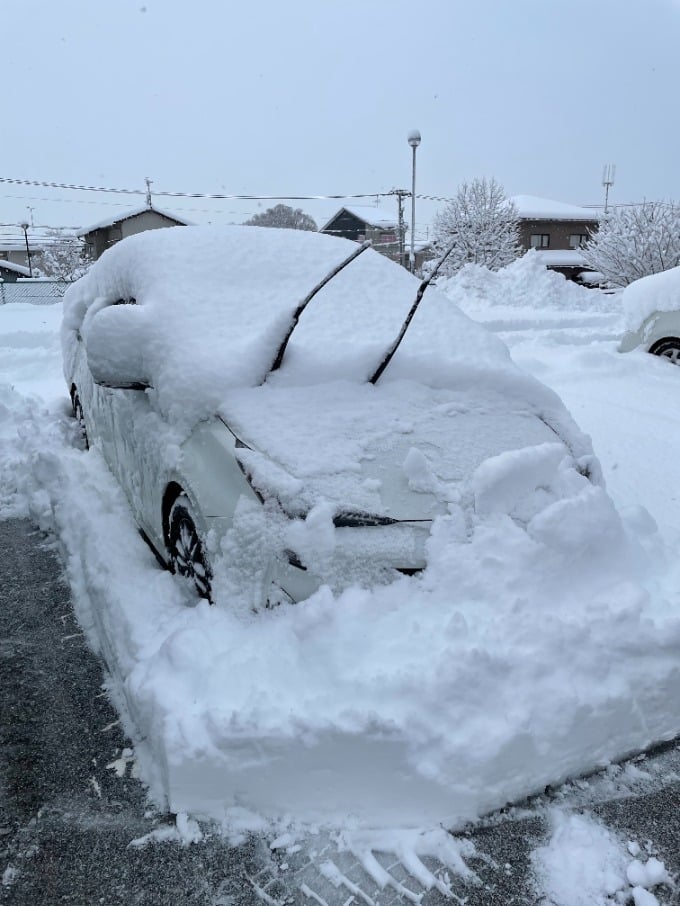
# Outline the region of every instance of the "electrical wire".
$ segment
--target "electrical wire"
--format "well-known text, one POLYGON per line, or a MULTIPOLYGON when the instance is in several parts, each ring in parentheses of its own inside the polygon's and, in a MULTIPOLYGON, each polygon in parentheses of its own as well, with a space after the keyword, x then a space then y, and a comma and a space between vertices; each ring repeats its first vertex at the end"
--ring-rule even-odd
MULTIPOLYGON (((153 196, 180 198, 194 198, 220 200, 331 200, 351 198, 378 198, 391 194, 384 192, 359 193, 351 194, 303 195, 284 194, 276 195, 243 194, 227 193, 207 193, 167 191, 153 190, 153 196)), ((129 195, 147 195, 147 189, 133 189, 63 183, 48 181, 0 177, 0 183, 77 191, 98 192, 129 195)))

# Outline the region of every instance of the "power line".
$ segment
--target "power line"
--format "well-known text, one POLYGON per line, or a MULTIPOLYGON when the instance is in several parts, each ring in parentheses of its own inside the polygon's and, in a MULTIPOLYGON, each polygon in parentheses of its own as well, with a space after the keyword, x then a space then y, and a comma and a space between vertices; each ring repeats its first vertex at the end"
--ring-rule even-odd
MULTIPOLYGON (((378 198, 390 194, 385 192, 357 193, 353 194, 299 195, 290 194, 270 195, 223 193, 210 193, 163 191, 154 191, 153 195, 160 197, 209 199, 218 200, 331 200, 351 198, 378 198)), ((0 177, 0 183, 77 191, 97 192, 130 195, 146 195, 146 190, 62 183, 50 181, 22 179, 4 177, 0 177)))

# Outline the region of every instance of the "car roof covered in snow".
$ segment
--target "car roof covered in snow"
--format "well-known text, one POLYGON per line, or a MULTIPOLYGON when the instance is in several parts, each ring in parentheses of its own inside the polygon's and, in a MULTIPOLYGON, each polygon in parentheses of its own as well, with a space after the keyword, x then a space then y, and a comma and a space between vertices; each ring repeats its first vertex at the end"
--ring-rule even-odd
MULTIPOLYGON (((416 296, 420 281, 398 265, 369 248, 339 273, 312 299, 293 335, 279 372, 268 373, 297 306, 326 274, 358 249, 356 242, 312 232, 243 226, 151 230, 125 239, 108 250, 84 277, 68 288, 64 301, 65 362, 79 329, 85 339, 98 311, 121 300, 135 299, 144 335, 144 357, 157 405, 173 422, 187 426, 218 412, 230 391, 260 385, 266 379, 277 386, 309 385, 341 380, 364 385, 395 338, 416 296)), ((504 344, 461 312, 445 295, 429 288, 400 348, 379 383, 400 379, 434 387, 484 386, 515 398, 534 411, 553 414, 552 421, 571 423, 557 396, 515 367, 504 344)), ((580 433, 572 426, 572 446, 589 448, 577 441, 580 433)))
POLYGON ((635 281, 627 286, 622 295, 622 303, 626 325, 629 330, 637 330, 648 317, 656 312, 673 311, 680 311, 680 266, 665 271, 647 276, 635 281))

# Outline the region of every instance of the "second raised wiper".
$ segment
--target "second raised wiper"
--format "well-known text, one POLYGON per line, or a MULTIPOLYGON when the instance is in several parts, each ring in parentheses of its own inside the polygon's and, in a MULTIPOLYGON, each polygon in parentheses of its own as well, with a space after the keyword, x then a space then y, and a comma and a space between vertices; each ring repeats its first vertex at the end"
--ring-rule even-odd
POLYGON ((397 336, 387 351, 383 359, 373 374, 369 378, 370 384, 375 384, 379 379, 389 364, 401 343, 406 332, 419 306, 425 292, 427 288, 438 273, 443 264, 455 247, 456 243, 454 242, 437 262, 428 277, 422 281, 417 291, 416 297, 405 319, 397 336))

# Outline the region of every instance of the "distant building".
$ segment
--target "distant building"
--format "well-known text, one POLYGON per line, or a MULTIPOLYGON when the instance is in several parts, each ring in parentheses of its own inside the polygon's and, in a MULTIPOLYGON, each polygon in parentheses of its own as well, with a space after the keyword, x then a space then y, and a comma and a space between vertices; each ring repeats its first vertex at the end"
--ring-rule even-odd
MULTIPOLYGON (((361 242, 369 240, 377 251, 394 261, 408 266, 410 246, 406 236, 406 225, 402 243, 400 243, 399 226, 398 220, 394 215, 375 207, 343 206, 318 232, 342 237, 361 242)), ((414 248, 416 270, 420 270, 423 263, 431 257, 432 250, 431 243, 427 241, 417 241, 414 248)))
MULTIPOLYGON (((27 255, 23 236, 22 234, 21 240, 11 241, 0 247, 0 262, 5 263, 11 263, 23 266, 27 266, 27 255)), ((33 249, 31 249, 31 255, 33 255, 33 249)))
POLYGON ((600 214, 598 209, 586 208, 548 199, 525 195, 517 195, 509 199, 514 203, 519 215, 520 231, 520 244, 524 250, 535 249, 548 268, 560 272, 570 279, 581 279, 580 275, 588 269, 580 250, 592 234, 598 230, 600 214))
POLYGON ((93 260, 97 260, 105 250, 124 238, 147 230, 187 225, 188 222, 152 206, 145 206, 103 221, 78 231, 77 235, 85 241, 87 255, 93 260))
POLYGON ((5 282, 15 282, 20 278, 30 277, 29 268, 5 259, 0 259, 0 278, 5 282))

